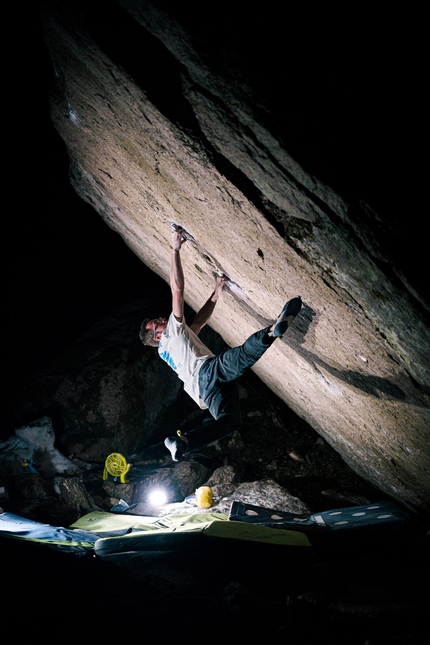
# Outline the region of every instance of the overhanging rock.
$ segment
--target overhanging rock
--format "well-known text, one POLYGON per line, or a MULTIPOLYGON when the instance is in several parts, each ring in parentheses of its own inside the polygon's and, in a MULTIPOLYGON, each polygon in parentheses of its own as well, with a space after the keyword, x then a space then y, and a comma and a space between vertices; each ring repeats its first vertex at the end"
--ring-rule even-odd
POLYGON ((45 37, 54 65, 56 80, 52 95, 52 118, 69 151, 71 182, 77 191, 125 241, 141 260, 165 280, 169 279, 170 223, 183 225, 192 238, 183 251, 187 303, 196 311, 208 297, 216 273, 228 274, 233 284, 213 315, 212 325, 230 345, 236 345, 277 316, 286 299, 301 294, 305 307, 284 339, 276 343, 254 368, 264 382, 329 442, 359 474, 405 504, 430 511, 429 444, 429 333, 425 300, 408 283, 384 243, 384 231, 378 218, 367 205, 351 204, 296 163, 262 117, 262 107, 243 65, 234 70, 232 44, 224 45, 222 38, 204 41, 177 18, 142 0, 123 0, 111 10, 113 16, 82 14, 62 2, 53 2, 43 15, 45 37), (156 91, 155 77, 166 82, 156 91))

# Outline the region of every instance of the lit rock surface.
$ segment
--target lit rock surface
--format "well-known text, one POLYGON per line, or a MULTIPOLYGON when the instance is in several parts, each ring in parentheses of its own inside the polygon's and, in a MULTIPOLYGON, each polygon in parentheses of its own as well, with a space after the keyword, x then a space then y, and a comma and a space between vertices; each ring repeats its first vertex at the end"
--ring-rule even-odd
POLYGON ((52 94, 52 117, 70 156, 70 179, 78 194, 92 205, 109 226, 118 232, 137 256, 158 275, 167 280, 169 272, 171 222, 182 225, 191 237, 182 252, 188 304, 195 310, 208 298, 215 274, 223 273, 230 277, 230 288, 216 309, 211 324, 230 346, 236 345, 276 317, 286 300, 300 294, 305 306, 284 339, 277 342, 254 368, 259 377, 334 448, 356 472, 405 504, 428 510, 430 497, 429 456, 429 330, 426 320, 428 306, 422 293, 410 283, 403 265, 394 262, 383 221, 365 203, 352 204, 299 165, 263 119, 264 108, 245 73, 246 66, 233 67, 231 42, 200 37, 192 24, 181 23, 146 1, 121 0, 116 10, 122 30, 79 14, 56 2, 43 15, 46 42, 52 58, 57 79, 52 94), (155 78, 164 83, 163 90, 154 91, 155 78))
MULTIPOLYGON (((213 502, 210 509, 199 508, 195 502, 168 503, 155 510, 147 505, 148 514, 164 516, 164 515, 183 514, 222 513, 229 515, 233 501, 236 501, 262 508, 267 508, 268 500, 270 500, 270 510, 290 512, 299 515, 311 514, 311 509, 303 502, 290 494, 273 480, 267 479, 262 481, 238 483, 232 482, 228 485, 224 484, 219 484, 212 486, 212 496, 213 502)), ((140 510, 144 511, 143 506, 140 510)))

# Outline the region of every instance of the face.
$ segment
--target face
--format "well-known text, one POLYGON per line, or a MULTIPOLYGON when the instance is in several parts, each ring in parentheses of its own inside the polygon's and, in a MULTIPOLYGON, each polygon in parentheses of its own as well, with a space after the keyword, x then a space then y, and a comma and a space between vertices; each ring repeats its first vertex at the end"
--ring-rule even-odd
POLYGON ((155 319, 150 320, 146 325, 146 330, 153 330, 153 338, 156 342, 160 341, 162 333, 165 329, 167 325, 167 319, 163 317, 160 317, 155 319))

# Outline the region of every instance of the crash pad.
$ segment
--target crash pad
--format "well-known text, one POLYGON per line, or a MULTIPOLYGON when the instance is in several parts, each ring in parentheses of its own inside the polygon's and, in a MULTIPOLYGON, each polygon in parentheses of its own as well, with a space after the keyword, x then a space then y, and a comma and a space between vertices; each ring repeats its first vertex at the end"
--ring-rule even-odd
POLYGON ((340 549, 353 549, 356 553, 378 545, 382 550, 387 543, 393 544, 395 540, 402 540, 413 527, 414 515, 410 512, 389 501, 382 501, 361 506, 343 507, 320 512, 308 516, 258 507, 233 501, 228 520, 299 531, 308 536, 313 547, 319 549, 336 551, 340 549))
POLYGON ((240 522, 228 521, 227 517, 216 519, 203 515, 169 516, 162 520, 168 520, 168 526, 153 526, 143 530, 137 529, 124 536, 102 538, 96 541, 94 548, 97 555, 152 550, 150 549, 164 550, 162 549, 173 550, 184 547, 200 546, 203 541, 224 541, 249 542, 274 546, 303 547, 307 548, 311 546, 307 537, 301 532, 248 524, 240 522))
POLYGON ((68 528, 58 527, 30 520, 8 513, 0 514, 0 536, 43 543, 63 549, 67 546, 82 549, 94 549, 97 555, 102 555, 132 551, 173 550, 199 544, 204 540, 217 540, 254 543, 270 545, 296 547, 311 547, 308 538, 300 532, 230 521, 225 513, 208 513, 152 517, 133 515, 120 515, 112 513, 95 511, 85 515, 68 528))
POLYGON ((164 529, 172 531, 180 527, 184 527, 214 520, 228 521, 227 514, 210 512, 182 515, 171 515, 160 517, 135 515, 129 514, 116 514, 108 512, 98 511, 93 511, 78 519, 70 528, 90 531, 97 534, 101 537, 120 535, 124 535, 132 531, 152 531, 160 529, 164 529))
POLYGON ((24 540, 46 544, 57 548, 63 550, 69 549, 73 551, 93 548, 98 536, 90 532, 83 530, 74 530, 66 528, 53 526, 24 518, 10 513, 2 513, 0 516, 0 536, 11 538, 24 540))
POLYGON ((333 531, 355 531, 359 529, 368 529, 377 530, 382 527, 390 527, 403 526, 411 521, 413 514, 401 508, 395 504, 387 501, 372 503, 363 506, 343 507, 317 513, 307 516, 294 514, 289 512, 278 511, 234 501, 230 509, 229 520, 239 521, 274 527, 291 528, 298 530, 303 529, 307 526, 333 531))

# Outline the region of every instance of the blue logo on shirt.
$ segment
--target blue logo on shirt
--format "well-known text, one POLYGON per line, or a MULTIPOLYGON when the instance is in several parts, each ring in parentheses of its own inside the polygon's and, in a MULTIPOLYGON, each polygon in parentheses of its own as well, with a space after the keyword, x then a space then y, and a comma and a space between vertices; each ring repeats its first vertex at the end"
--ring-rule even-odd
POLYGON ((169 352, 165 351, 166 352, 159 352, 159 356, 176 372, 177 372, 177 368, 169 352))

